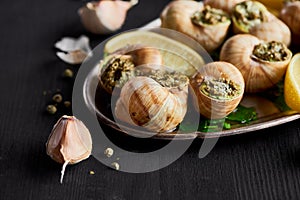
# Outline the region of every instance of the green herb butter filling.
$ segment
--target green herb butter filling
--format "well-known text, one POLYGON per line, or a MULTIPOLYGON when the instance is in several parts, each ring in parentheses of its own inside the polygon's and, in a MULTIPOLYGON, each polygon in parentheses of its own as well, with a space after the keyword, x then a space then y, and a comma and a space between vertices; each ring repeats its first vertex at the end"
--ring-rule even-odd
POLYGON ((223 11, 219 9, 212 8, 209 6, 205 6, 204 10, 195 12, 192 16, 191 19, 194 24, 199 25, 216 25, 220 23, 225 23, 223 22, 229 21, 229 16, 223 11))
POLYGON ((225 100, 232 99, 239 95, 241 92, 241 86, 237 84, 231 80, 224 78, 215 79, 211 77, 205 77, 204 81, 201 83, 200 87, 200 91, 207 96, 208 96, 215 99, 225 100))
POLYGON ((246 1, 236 5, 233 11, 233 15, 236 21, 242 30, 248 32, 250 28, 254 27, 254 26, 263 22, 267 21, 267 17, 265 13, 267 12, 266 8, 264 7, 259 3, 251 1, 246 1))
POLYGON ((283 44, 279 42, 271 41, 273 42, 263 43, 259 44, 254 47, 253 51, 253 55, 256 57, 265 61, 274 62, 285 61, 288 57, 288 52, 287 47, 283 44))

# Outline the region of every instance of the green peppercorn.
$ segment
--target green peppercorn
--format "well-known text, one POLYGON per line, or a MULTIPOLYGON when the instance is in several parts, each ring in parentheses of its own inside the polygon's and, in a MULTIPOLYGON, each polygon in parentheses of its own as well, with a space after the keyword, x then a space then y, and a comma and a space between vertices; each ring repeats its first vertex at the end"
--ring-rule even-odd
POLYGON ((67 109, 68 108, 71 106, 71 102, 69 101, 64 101, 64 105, 67 109))
POLYGON ((61 103, 63 99, 62 95, 60 94, 55 94, 52 98, 53 101, 57 103, 61 103))
POLYGON ((54 114, 58 111, 57 110, 56 106, 52 105, 48 105, 46 109, 49 114, 54 114))
POLYGON ((63 76, 68 78, 72 78, 73 76, 74 75, 72 70, 70 69, 65 69, 64 74, 63 72, 63 76))

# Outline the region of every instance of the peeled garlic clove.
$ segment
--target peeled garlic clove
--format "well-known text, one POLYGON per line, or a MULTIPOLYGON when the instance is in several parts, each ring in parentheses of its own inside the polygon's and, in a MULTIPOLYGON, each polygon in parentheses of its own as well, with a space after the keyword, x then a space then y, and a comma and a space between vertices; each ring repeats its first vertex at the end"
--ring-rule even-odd
POLYGON ((64 61, 70 64, 80 64, 92 53, 91 49, 89 45, 89 38, 83 35, 77 39, 69 37, 65 37, 63 38, 59 41, 55 43, 55 47, 61 51, 56 53, 57 56, 64 61))
POLYGON ((64 164, 61 173, 61 178, 60 182, 62 183, 63 178, 66 165, 69 164, 74 164, 86 159, 91 155, 92 145, 92 141, 91 136, 89 131, 83 123, 83 122, 79 120, 73 116, 69 116, 63 115, 54 126, 46 144, 46 151, 49 156, 54 160, 59 163, 64 164))
POLYGON ((248 34, 240 34, 232 37, 227 40, 222 47, 220 55, 220 60, 228 62, 233 64, 240 70, 243 75, 245 82, 246 88, 246 92, 254 93, 255 92, 261 92, 273 86, 281 80, 285 73, 292 56, 292 53, 283 43, 274 41, 272 42, 265 42, 252 35, 248 34))
POLYGON ((98 2, 89 2, 83 7, 79 9, 79 13, 82 22, 85 28, 89 31, 95 34, 108 34, 120 29, 124 22, 126 18, 127 12, 130 8, 138 3, 138 0, 132 0, 128 2, 119 0, 101 0, 98 2))
POLYGON ((208 5, 214 8, 221 9, 227 12, 227 13, 231 13, 232 10, 235 5, 239 3, 245 1, 243 0, 205 0, 203 1, 204 5, 208 5))
POLYGON ((208 6, 204 7, 201 3, 193 1, 174 1, 168 4, 161 14, 161 20, 162 22, 161 27, 175 30, 185 34, 191 37, 201 44, 209 53, 216 49, 221 45, 225 38, 228 32, 231 23, 230 18, 227 13, 221 10, 212 8, 208 6))

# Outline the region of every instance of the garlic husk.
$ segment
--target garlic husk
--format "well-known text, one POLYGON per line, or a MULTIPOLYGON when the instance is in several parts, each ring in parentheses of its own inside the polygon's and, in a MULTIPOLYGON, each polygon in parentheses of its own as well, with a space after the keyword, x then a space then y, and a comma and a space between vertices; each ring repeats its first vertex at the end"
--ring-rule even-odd
POLYGON ((193 88, 197 97, 197 101, 196 108, 202 115, 209 119, 218 119, 226 117, 229 114, 237 107, 243 97, 244 91, 245 86, 243 77, 240 71, 233 65, 226 62, 222 62, 218 61, 220 62, 215 62, 209 63, 200 68, 191 81, 192 88, 193 88), (206 94, 201 90, 202 83, 208 79, 216 79, 214 80, 223 79, 229 81, 237 86, 237 90, 236 90, 234 95, 229 98, 217 98, 210 96, 211 93, 206 94))
POLYGON ((80 64, 89 56, 91 56, 92 52, 91 48, 89 44, 89 38, 83 35, 78 38, 65 37, 63 38, 59 41, 55 43, 55 47, 60 50, 60 51, 55 54, 61 59, 67 63, 72 64, 80 64))
POLYGON ((66 165, 69 164, 75 164, 81 161, 87 159, 91 155, 92 147, 92 141, 91 136, 89 131, 83 123, 83 122, 79 120, 73 116, 69 116, 63 115, 54 126, 46 144, 46 151, 49 156, 58 163, 63 164, 61 179, 61 183, 63 178, 66 165))
POLYGON ((129 124, 142 127, 150 131, 158 133, 161 132, 166 132, 174 130, 178 124, 182 121, 186 113, 187 109, 188 80, 186 84, 181 89, 164 87, 151 78, 143 76, 133 78, 126 83, 122 89, 120 96, 116 104, 115 110, 115 114, 118 119, 129 124))
POLYGON ((291 30, 293 35, 292 39, 294 44, 300 44, 300 14, 299 16, 300 10, 300 2, 298 1, 294 1, 296 2, 291 2, 287 3, 281 11, 280 16, 281 19, 288 25, 291 30))
POLYGON ((203 1, 204 5, 208 5, 214 8, 221 9, 227 12, 227 13, 231 13, 232 10, 235 5, 239 3, 245 1, 243 0, 205 0, 203 1))
MULTIPOLYGON (((219 22, 215 24, 207 24, 203 23, 195 24, 191 19, 193 15, 197 12, 202 12, 208 7, 204 7, 201 3, 193 1, 173 1, 165 7, 160 17, 162 22, 161 27, 163 28, 167 28, 175 30, 185 34, 191 37, 198 42, 209 52, 211 52, 216 49, 221 45, 225 38, 228 32, 231 22, 229 17, 226 17, 226 21, 222 22, 219 22)), ((228 15, 220 9, 218 12, 223 12, 223 14, 228 15)))
POLYGON ((87 30, 95 34, 107 34, 112 33, 120 29, 124 22, 126 18, 127 12, 130 8, 138 3, 138 0, 132 0, 128 2, 119 0, 101 0, 98 2, 95 1, 87 3, 84 7, 80 8, 78 12, 81 18, 82 23, 87 30))
POLYGON ((226 41, 222 47, 220 55, 220 60, 225 61, 231 63, 237 67, 241 72, 244 78, 246 87, 245 91, 252 93, 258 92, 262 92, 269 88, 273 86, 281 80, 285 73, 287 67, 290 61, 292 56, 292 52, 285 46, 285 50, 287 55, 285 60, 281 61, 269 61, 263 60, 254 56, 253 53, 254 47, 257 45, 265 43, 265 42, 252 35, 248 34, 239 34, 230 38, 226 41))

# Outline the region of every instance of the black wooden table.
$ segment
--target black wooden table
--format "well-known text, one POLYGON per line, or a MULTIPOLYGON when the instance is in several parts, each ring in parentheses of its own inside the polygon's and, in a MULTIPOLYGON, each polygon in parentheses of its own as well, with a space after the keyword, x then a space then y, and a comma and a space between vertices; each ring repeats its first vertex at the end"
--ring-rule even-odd
MULTIPOLYGON (((114 200, 171 199, 300 199, 300 120, 275 127, 243 135, 220 138, 212 152, 202 159, 198 159, 198 150, 203 140, 197 139, 183 156, 172 164, 158 171, 140 174, 133 174, 115 171, 98 162, 94 157, 74 166, 68 166, 63 184, 59 183, 60 172, 61 166, 50 159, 45 153, 45 143, 53 125, 60 115, 70 111, 61 111, 53 116, 47 114, 44 110, 51 97, 57 90, 61 91, 66 99, 71 99, 73 79, 65 79, 61 75, 65 68, 72 68, 75 72, 79 66, 71 66, 59 60, 55 54, 54 43, 64 36, 78 37, 83 34, 90 36, 92 48, 109 36, 98 36, 87 33, 80 23, 77 9, 86 2, 77 0, 53 0, 49 1, 27 0, 19 0, 13 1, 1 0, 0 5, 0 59, 0 103, 0 199, 110 199, 114 200), (96 174, 89 174, 92 170, 96 174)), ((170 1, 164 0, 142 1, 130 11, 122 31, 139 27, 156 18, 164 7, 170 1)))

